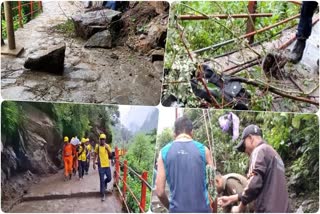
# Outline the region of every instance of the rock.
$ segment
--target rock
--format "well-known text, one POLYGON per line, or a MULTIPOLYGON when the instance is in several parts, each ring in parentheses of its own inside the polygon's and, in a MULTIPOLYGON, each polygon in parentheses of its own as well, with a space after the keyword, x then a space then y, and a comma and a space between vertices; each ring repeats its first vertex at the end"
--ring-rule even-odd
POLYGON ((117 54, 113 53, 111 53, 110 56, 110 58, 117 60, 119 59, 119 56, 117 54))
POLYGON ((302 202, 302 206, 305 206, 315 201, 311 200, 306 200, 302 202))
POLYGON ((303 210, 302 204, 297 210, 296 213, 304 213, 303 210))
POLYGON ((75 31, 76 35, 82 37, 83 39, 87 39, 89 38, 96 33, 100 31, 105 30, 110 23, 119 19, 120 17, 121 12, 116 11, 108 9, 104 9, 102 10, 94 11, 83 14, 78 14, 72 17, 73 22, 75 27, 75 31))
POLYGON ((151 60, 152 62, 157 61, 163 61, 164 59, 164 49, 160 49, 158 50, 154 50, 151 54, 151 60))
POLYGON ((130 104, 130 101, 128 96, 126 95, 119 95, 115 97, 111 100, 111 103, 115 103, 124 105, 126 104, 130 104))
POLYGON ((162 14, 163 13, 169 9, 169 3, 165 1, 149 1, 151 2, 147 2, 152 6, 153 6, 158 14, 162 14))
POLYGON ((88 40, 84 46, 86 48, 112 48, 112 38, 110 33, 109 30, 105 30, 101 32, 99 32, 95 34, 88 40))
POLYGON ((83 80, 87 82, 92 82, 98 80, 100 77, 100 73, 95 72, 95 71, 84 69, 83 70, 82 68, 75 71, 73 71, 67 74, 66 76, 72 80, 83 80))
POLYGON ((25 62, 24 67, 28 69, 42 71, 44 71, 57 74, 62 74, 64 70, 64 63, 66 44, 65 43, 61 44, 60 44, 48 49, 47 51, 40 51, 38 52, 34 55, 29 57, 28 58, 25 62))
POLYGON ((164 72, 163 66, 164 68, 163 63, 163 61, 155 61, 154 63, 153 61, 153 66, 155 70, 154 74, 156 74, 156 78, 159 78, 163 76, 163 70, 164 72))

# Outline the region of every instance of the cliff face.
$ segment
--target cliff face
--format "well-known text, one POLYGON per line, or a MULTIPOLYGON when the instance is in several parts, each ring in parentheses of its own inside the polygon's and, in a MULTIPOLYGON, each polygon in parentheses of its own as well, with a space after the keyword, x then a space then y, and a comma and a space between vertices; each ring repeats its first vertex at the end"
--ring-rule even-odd
POLYGON ((14 136, 7 136, 3 132, 1 137, 2 141, 1 150, 1 176, 2 200, 9 200, 24 192, 29 184, 37 180, 36 176, 44 176, 49 174, 58 172, 59 167, 61 167, 61 158, 59 150, 61 150, 62 144, 62 139, 55 125, 55 121, 45 113, 29 104, 21 104, 24 119, 14 136))

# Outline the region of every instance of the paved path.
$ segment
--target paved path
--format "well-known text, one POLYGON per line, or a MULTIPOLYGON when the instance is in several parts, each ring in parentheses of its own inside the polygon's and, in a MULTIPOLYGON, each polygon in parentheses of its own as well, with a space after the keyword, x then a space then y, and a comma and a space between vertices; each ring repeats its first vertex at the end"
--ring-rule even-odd
POLYGON ((80 38, 74 38, 58 32, 52 28, 59 24, 66 22, 67 18, 77 13, 83 13, 83 6, 81 2, 53 1, 45 1, 43 4, 43 13, 19 29, 15 32, 17 44, 23 46, 25 50, 20 57, 16 58, 9 56, 1 55, 1 80, 2 98, 7 99, 42 101, 59 101, 93 103, 107 103, 149 105, 156 105, 160 102, 161 78, 163 70, 163 65, 159 62, 152 64, 148 57, 142 56, 126 47, 127 46, 120 46, 110 49, 102 49, 98 48, 90 49, 83 48, 85 41, 80 38), (63 41, 67 44, 64 76, 53 75, 48 73, 31 71, 27 70, 23 67, 24 62, 30 53, 40 50, 45 50, 53 45, 58 44, 63 41))
MULTIPOLYGON (((118 196, 116 189, 110 193, 106 195, 106 201, 101 202, 99 191, 99 178, 98 171, 91 168, 89 171, 89 175, 85 175, 83 180, 79 181, 78 176, 73 177, 71 181, 63 181, 63 171, 51 176, 44 178, 42 178, 40 182, 30 187, 27 194, 23 197, 23 202, 13 207, 10 211, 15 213, 26 212, 44 212, 42 213, 55 212, 57 213, 62 212, 91 213, 101 212, 114 213, 123 212, 121 202, 118 196)), ((113 190, 113 179, 108 185, 108 190, 113 190)))

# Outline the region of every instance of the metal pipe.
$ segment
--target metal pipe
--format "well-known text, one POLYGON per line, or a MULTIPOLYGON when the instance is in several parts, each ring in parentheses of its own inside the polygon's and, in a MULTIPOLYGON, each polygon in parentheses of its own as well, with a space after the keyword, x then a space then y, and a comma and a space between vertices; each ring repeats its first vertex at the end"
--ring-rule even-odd
MULTIPOLYGON (((250 33, 255 31, 255 16, 249 16, 247 20, 247 26, 246 33, 250 33)), ((249 1, 248 6, 248 12, 251 14, 255 14, 257 6, 257 1, 249 1)), ((248 38, 248 43, 251 44, 254 42, 254 35, 253 35, 248 38)))
POLYGON ((14 30, 13 20, 12 11, 12 6, 10 1, 4 1, 5 18, 6 22, 7 33, 8 43, 9 50, 13 50, 16 49, 15 39, 14 30))
MULTIPOLYGON (((258 33, 260 33, 268 30, 273 28, 290 21, 299 17, 300 17, 300 14, 298 14, 294 16, 286 19, 274 24, 269 26, 252 32, 241 36, 239 38, 242 39, 248 37, 249 37, 258 33)), ((207 47, 193 51, 193 53, 197 54, 208 50, 213 49, 229 44, 233 43, 238 40, 237 39, 237 38, 233 38, 235 39, 232 39, 207 47)))
POLYGON ((271 13, 254 13, 252 14, 229 14, 231 15, 226 14, 208 15, 207 17, 202 15, 182 15, 178 16, 178 19, 181 20, 205 20, 215 18, 223 19, 234 18, 249 18, 250 16, 253 17, 271 17, 274 15, 271 13))

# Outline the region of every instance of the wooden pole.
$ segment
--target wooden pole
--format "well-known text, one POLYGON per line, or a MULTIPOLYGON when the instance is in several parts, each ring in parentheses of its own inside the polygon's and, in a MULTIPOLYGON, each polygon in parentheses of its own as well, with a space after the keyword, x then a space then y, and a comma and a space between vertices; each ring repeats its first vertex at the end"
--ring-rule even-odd
POLYGON ((16 49, 15 39, 14 30, 13 20, 12 13, 12 6, 10 1, 4 1, 5 18, 6 22, 7 34, 9 50, 13 50, 16 49))

